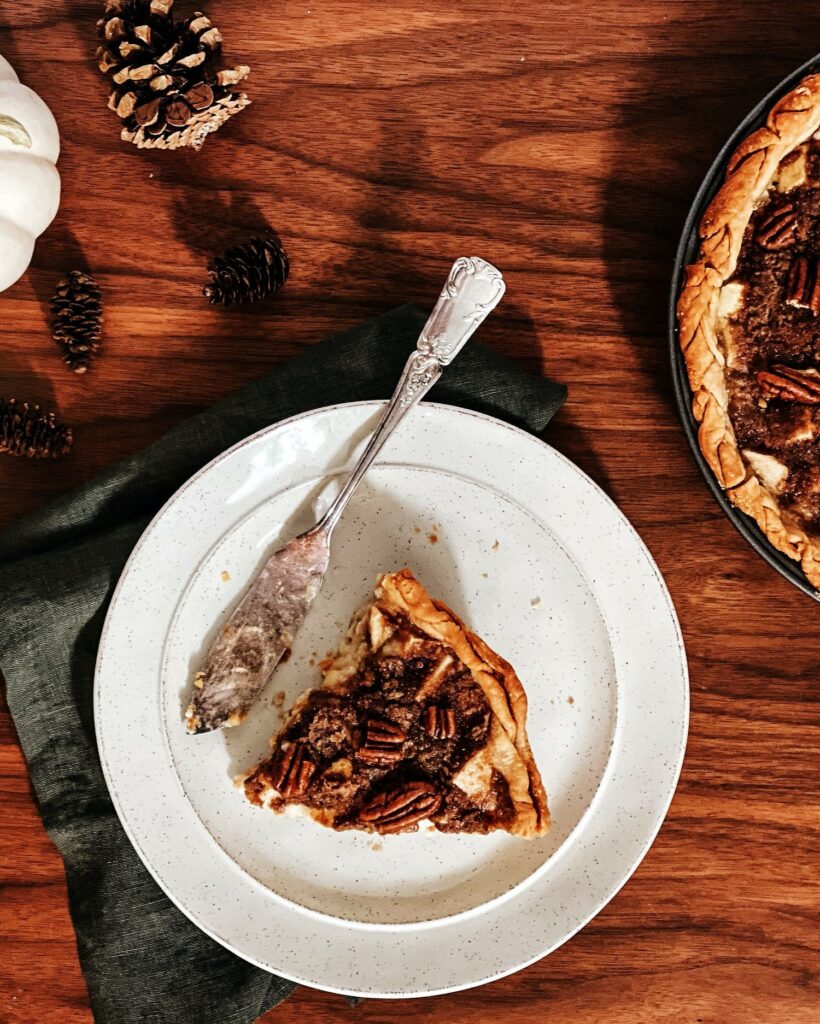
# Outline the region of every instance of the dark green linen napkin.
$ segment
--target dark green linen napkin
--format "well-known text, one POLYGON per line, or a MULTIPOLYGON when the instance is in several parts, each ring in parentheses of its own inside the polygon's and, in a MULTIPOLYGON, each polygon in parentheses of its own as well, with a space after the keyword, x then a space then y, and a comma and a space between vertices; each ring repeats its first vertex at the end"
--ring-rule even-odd
MULTIPOLYGON (((6 679, 8 702, 27 761, 44 825, 63 857, 80 958, 97 1022, 110 1024, 249 1024, 291 992, 293 984, 249 965, 200 932, 161 891, 137 857, 116 816, 99 766, 93 725, 92 692, 96 653, 107 605, 128 556, 152 516, 185 480, 219 453, 260 428, 303 411, 338 402, 389 397, 425 318, 416 307, 405 306, 312 347, 240 392, 178 426, 153 446, 123 461, 0 536, 0 667, 6 679)), ((432 399, 493 414, 539 434, 565 399, 566 388, 526 373, 475 343, 468 345, 430 395, 432 399)))

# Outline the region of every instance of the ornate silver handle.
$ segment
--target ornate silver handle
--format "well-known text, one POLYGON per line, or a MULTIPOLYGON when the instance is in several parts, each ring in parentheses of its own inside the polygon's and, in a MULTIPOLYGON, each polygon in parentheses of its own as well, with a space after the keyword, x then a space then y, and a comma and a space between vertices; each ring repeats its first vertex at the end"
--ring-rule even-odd
POLYGON ((315 530, 325 532, 329 535, 364 475, 390 436, 412 407, 418 403, 440 377, 444 367, 450 363, 503 296, 506 287, 501 274, 494 266, 477 257, 460 257, 454 264, 434 309, 424 326, 415 350, 408 360, 396 389, 375 431, 355 468, 315 530))

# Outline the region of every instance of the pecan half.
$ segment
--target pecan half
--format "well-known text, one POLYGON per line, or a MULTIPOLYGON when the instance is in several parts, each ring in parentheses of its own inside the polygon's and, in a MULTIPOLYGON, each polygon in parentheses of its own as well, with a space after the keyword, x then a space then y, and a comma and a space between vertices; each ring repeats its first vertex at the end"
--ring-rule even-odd
POLYGON ((475 742, 479 742, 485 739, 490 726, 491 716, 490 712, 485 712, 478 720, 474 722, 470 729, 470 737, 475 742))
POLYGON ((407 734, 395 723, 370 717, 365 724, 365 736, 363 745, 355 754, 361 760, 373 763, 392 763, 402 759, 402 748, 407 734))
POLYGON ((820 282, 817 271, 817 261, 800 255, 792 262, 788 276, 786 290, 786 303, 796 307, 810 309, 815 316, 820 312, 820 282))
POLYGON ((454 737, 456 732, 456 725, 455 714, 452 709, 434 705, 430 705, 425 709, 424 718, 424 729, 432 737, 438 739, 448 739, 454 737))
POLYGON ((820 404, 820 372, 814 369, 800 370, 780 364, 772 366, 769 370, 757 372, 756 378, 763 394, 767 397, 811 405, 820 404))
POLYGON ((291 798, 304 793, 314 774, 316 766, 307 756, 305 745, 300 741, 280 750, 281 755, 274 764, 270 777, 271 784, 278 790, 282 797, 291 798))
POLYGON ((442 801, 442 796, 431 783, 420 781, 405 783, 376 795, 359 811, 359 822, 373 827, 381 833, 397 832, 410 827, 434 813, 439 807, 442 801))
POLYGON ((795 241, 797 215, 791 202, 786 202, 766 212, 759 222, 755 235, 756 242, 764 249, 774 251, 786 248, 795 241))

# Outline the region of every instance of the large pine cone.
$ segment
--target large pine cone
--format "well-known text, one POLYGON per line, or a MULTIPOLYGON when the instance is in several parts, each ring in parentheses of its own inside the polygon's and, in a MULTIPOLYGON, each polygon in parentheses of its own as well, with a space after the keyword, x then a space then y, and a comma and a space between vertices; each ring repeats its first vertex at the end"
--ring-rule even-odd
POLYGON ((53 337, 61 351, 64 362, 74 373, 83 374, 88 370, 92 357, 96 355, 100 348, 102 321, 101 292, 95 281, 82 271, 74 270, 59 282, 51 301, 53 337))
POLYGON ((170 10, 174 0, 106 0, 104 16, 97 24, 104 43, 96 52, 100 70, 111 75, 115 86, 108 105, 117 113, 123 123, 122 138, 142 148, 200 148, 208 136, 251 101, 234 87, 250 73, 247 66, 218 70, 222 38, 207 16, 198 12, 184 21, 175 21, 170 10))
POLYGON ((73 442, 72 428, 57 423, 55 413, 42 414, 38 405, 30 406, 28 402, 18 406, 15 399, 0 399, 0 453, 39 459, 55 459, 70 452, 73 442))
POLYGON ((203 293, 211 303, 221 303, 227 305, 256 301, 274 294, 285 284, 289 271, 289 259, 273 234, 263 238, 252 238, 248 242, 230 249, 210 263, 208 268, 213 280, 203 288, 203 293))

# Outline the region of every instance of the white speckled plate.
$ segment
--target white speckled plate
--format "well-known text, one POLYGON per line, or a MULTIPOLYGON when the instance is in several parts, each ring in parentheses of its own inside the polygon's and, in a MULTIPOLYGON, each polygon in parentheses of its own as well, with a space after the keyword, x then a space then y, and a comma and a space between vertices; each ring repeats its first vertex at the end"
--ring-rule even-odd
POLYGON ((417 996, 477 985, 531 963, 567 939, 603 906, 633 872, 657 832, 673 792, 683 757, 688 711, 686 664, 677 621, 663 581, 641 541, 614 505, 579 469, 532 436, 487 417, 433 404, 420 405, 390 442, 335 532, 330 571, 287 664, 280 668, 245 725, 199 738, 186 735, 182 719, 190 678, 207 644, 269 549, 304 528, 377 420, 377 402, 322 409, 271 427, 231 449, 197 474, 167 503, 140 540, 122 576, 107 618, 97 666, 96 723, 103 768, 122 822, 144 862, 166 892, 195 923, 238 954, 266 969, 316 987, 369 996, 417 996), (247 804, 231 780, 262 757, 282 714, 274 696, 284 690, 286 704, 321 676, 316 663, 337 643, 353 610, 370 595, 377 574, 406 565, 515 665, 529 695, 529 734, 548 792, 555 826, 546 838, 530 842, 503 835, 480 836, 335 834, 303 819, 271 815, 247 804))

